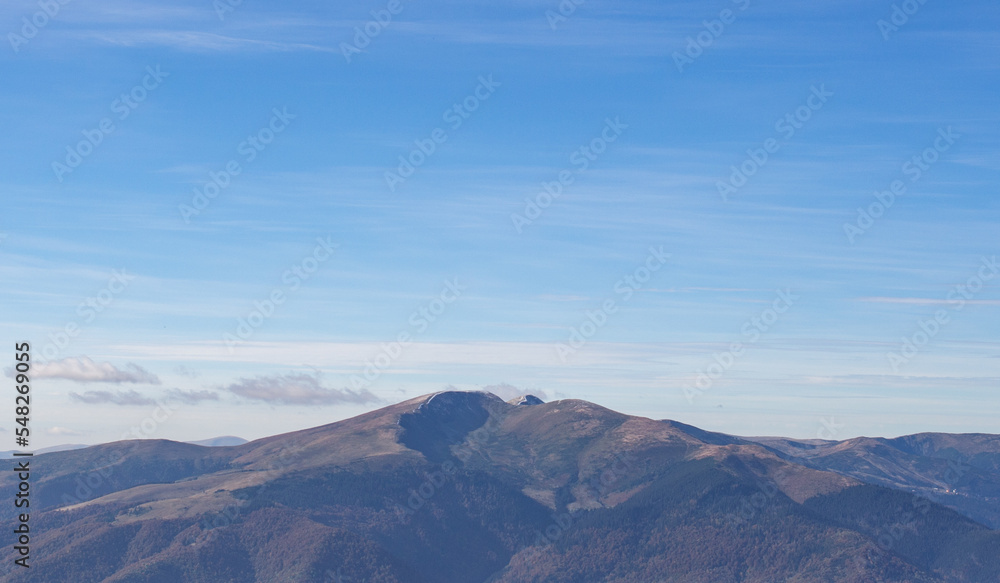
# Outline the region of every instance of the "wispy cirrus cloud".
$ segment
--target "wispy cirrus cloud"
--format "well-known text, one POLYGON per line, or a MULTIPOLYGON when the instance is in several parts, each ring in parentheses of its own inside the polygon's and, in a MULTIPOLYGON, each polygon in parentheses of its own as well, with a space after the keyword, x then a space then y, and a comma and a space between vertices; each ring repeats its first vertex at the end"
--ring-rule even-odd
POLYGON ((206 390, 193 390, 187 391, 175 388, 167 392, 167 400, 178 401, 185 404, 196 404, 205 401, 217 401, 221 398, 218 393, 206 390))
MULTIPOLYGON (((87 357, 69 358, 51 362, 37 363, 33 366, 33 377, 37 379, 49 378, 70 380, 81 383, 101 382, 119 384, 125 383, 158 385, 161 381, 156 375, 133 363, 128 363, 120 368, 108 362, 98 363, 87 357)), ((5 370, 6 376, 12 376, 14 372, 11 367, 5 370)))
POLYGON ((148 396, 145 396, 134 390, 128 391, 88 391, 82 394, 71 392, 69 394, 72 399, 85 404, 111 404, 123 406, 139 406, 156 405, 156 401, 148 396))
POLYGON ((190 51, 207 51, 220 52, 243 51, 247 50, 273 52, 307 51, 320 52, 337 52, 336 48, 304 43, 245 38, 195 30, 151 30, 107 31, 85 30, 66 33, 78 40, 123 47, 162 47, 190 51))
POLYGON ((748 292, 761 291, 756 289, 746 288, 707 287, 683 287, 679 288, 654 288, 646 290, 638 290, 643 291, 659 293, 681 293, 704 292, 748 292))
POLYGON ((70 397, 77 402, 88 404, 110 404, 124 406, 147 406, 158 405, 161 401, 176 402, 191 405, 206 401, 217 401, 221 398, 218 393, 206 390, 193 390, 187 391, 175 388, 167 392, 162 400, 158 400, 134 390, 122 391, 87 391, 83 393, 69 392, 70 397))
POLYGON ((300 373, 294 374, 267 376, 259 376, 252 378, 243 378, 225 388, 225 390, 248 400, 287 405, 323 405, 376 403, 381 400, 367 390, 354 391, 347 389, 332 389, 323 386, 318 375, 300 373))
POLYGON ((954 305, 960 301, 965 304, 970 305, 997 306, 1000 305, 1000 300, 982 300, 966 299, 962 298, 953 300, 937 298, 894 297, 866 297, 858 299, 860 301, 874 303, 901 304, 908 305, 954 305))
POLYGON ((543 301, 566 302, 571 302, 588 301, 593 299, 587 296, 577 295, 560 295, 546 294, 538 297, 538 299, 543 301))

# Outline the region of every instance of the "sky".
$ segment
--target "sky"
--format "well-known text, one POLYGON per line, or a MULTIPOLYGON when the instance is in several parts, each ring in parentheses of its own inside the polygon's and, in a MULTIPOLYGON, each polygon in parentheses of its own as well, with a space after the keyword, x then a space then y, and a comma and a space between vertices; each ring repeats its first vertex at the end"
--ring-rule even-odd
MULTIPOLYGON (((0 325, 7 383, 13 383, 16 344, 31 344, 30 448, 135 438, 193 440, 231 434, 250 439, 325 424, 446 387, 588 400, 619 411, 735 434, 837 439, 935 431, 1000 433, 1000 308, 997 182, 1000 177, 1000 13, 991 1, 874 2, 509 0, 505 2, 376 0, 351 2, 9 0, 0 9, 0 118, 5 136, 0 142, 0 325)), ((0 418, 0 436, 14 446, 15 410, 0 418)))

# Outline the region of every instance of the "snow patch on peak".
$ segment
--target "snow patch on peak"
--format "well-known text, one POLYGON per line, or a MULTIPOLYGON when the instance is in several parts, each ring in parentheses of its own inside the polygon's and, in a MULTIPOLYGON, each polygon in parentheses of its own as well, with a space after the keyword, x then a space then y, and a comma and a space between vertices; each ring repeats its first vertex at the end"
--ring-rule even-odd
POLYGON ((507 403, 517 406, 528 406, 544 404, 544 401, 533 395, 527 394, 529 395, 523 395, 507 401, 507 403))

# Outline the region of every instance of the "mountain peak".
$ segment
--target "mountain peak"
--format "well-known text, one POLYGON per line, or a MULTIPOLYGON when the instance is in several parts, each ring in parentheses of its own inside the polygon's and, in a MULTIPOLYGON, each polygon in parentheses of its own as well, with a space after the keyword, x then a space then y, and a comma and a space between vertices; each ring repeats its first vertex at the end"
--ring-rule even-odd
POLYGON ((471 390, 467 391, 452 389, 430 394, 417 408, 414 412, 427 407, 433 407, 438 410, 450 407, 466 407, 473 403, 484 405, 488 403, 497 404, 504 403, 501 399, 491 392, 478 390, 471 390))
POLYGON ((533 395, 528 394, 508 400, 507 403, 512 405, 519 406, 523 406, 540 405, 545 403, 541 399, 533 395))
POLYGON ((408 448, 420 452, 429 460, 437 462, 446 459, 450 456, 450 446, 461 442, 467 434, 483 425, 494 414, 501 414, 511 406, 495 395, 485 391, 468 391, 448 390, 432 394, 411 411, 400 415, 397 424, 404 429, 399 441, 408 448))

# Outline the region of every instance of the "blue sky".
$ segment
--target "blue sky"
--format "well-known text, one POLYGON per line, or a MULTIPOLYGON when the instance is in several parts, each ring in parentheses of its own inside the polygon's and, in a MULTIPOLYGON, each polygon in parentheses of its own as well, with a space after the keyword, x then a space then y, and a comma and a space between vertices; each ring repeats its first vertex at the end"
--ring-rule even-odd
MULTIPOLYGON (((131 436, 195 440, 229 433, 253 438, 325 423, 448 386, 591 400, 617 410, 733 433, 837 438, 935 431, 1000 433, 999 280, 991 263, 997 254, 1000 14, 989 1, 907 3, 894 20, 893 2, 565 2, 293 2, 276 6, 248 0, 220 12, 221 2, 69 2, 42 18, 38 2, 15 0, 0 8, 3 214, 0 218, 1 323, 5 346, 29 340, 39 364, 33 388, 33 446, 103 442, 131 436), (417 162, 408 178, 386 181, 404 158, 417 162), (366 45, 355 28, 378 32, 366 45), (859 219, 859 207, 881 216, 859 219)), ((12 439, 13 419, 0 425, 12 439)))

